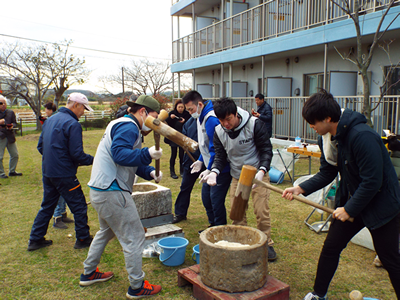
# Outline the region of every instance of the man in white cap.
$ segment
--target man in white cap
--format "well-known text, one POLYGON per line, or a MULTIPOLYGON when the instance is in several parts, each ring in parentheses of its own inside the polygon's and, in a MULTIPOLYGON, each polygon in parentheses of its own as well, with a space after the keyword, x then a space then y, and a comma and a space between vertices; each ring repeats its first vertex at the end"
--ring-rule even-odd
POLYGON ((163 150, 156 150, 154 146, 141 148, 141 132, 150 130, 144 123, 148 114, 157 119, 160 109, 160 105, 157 100, 150 96, 142 95, 134 102, 128 99, 127 104, 130 108, 128 114, 111 122, 107 127, 97 149, 89 183, 91 204, 97 212, 99 217, 100 229, 96 234, 90 247, 87 258, 84 262, 84 272, 80 277, 80 286, 87 286, 100 282, 106 281, 114 277, 112 272, 100 272, 97 267, 99 263, 103 252, 107 244, 113 237, 117 238, 122 247, 125 258, 125 264, 130 284, 126 295, 127 299, 137 299, 157 294, 161 291, 161 286, 151 284, 144 279, 145 275, 142 269, 142 256, 145 232, 139 217, 135 203, 132 199, 132 190, 135 176, 139 176, 147 180, 155 179, 158 183, 162 177, 162 172, 157 178, 154 167, 149 165, 153 159, 160 159, 163 150))
POLYGON ((89 231, 86 200, 76 176, 78 165, 92 165, 93 161, 93 156, 84 153, 83 149, 82 132, 82 128, 79 122, 79 118, 83 115, 85 110, 93 111, 88 104, 88 100, 85 95, 78 93, 71 93, 68 98, 66 107, 60 108, 58 113, 47 120, 44 124, 39 140, 37 148, 42 155, 43 187, 44 191, 42 204, 33 224, 29 240, 28 251, 33 251, 51 245, 53 241, 45 239, 48 226, 61 195, 64 198, 74 216, 75 221, 76 241, 74 248, 79 249, 89 247, 92 240, 89 231))

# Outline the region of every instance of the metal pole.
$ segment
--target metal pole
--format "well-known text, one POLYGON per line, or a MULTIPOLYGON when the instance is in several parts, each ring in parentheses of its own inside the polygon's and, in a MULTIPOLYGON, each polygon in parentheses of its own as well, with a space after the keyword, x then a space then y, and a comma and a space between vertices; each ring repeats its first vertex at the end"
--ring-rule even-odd
POLYGON ((327 84, 327 72, 328 56, 328 43, 325 43, 324 46, 324 67, 323 82, 323 86, 324 90, 326 90, 327 84))
POLYGON ((220 65, 220 96, 223 97, 227 94, 224 93, 224 65, 222 62, 220 65))
POLYGON ((181 89, 180 80, 180 74, 178 71, 178 98, 181 98, 181 92, 180 94, 181 89))
POLYGON ((229 63, 229 97, 233 97, 232 92, 233 91, 232 86, 233 74, 233 70, 232 63, 229 63))
POLYGON ((261 81, 262 79, 261 88, 261 93, 265 96, 266 92, 265 94, 265 58, 264 54, 261 58, 262 62, 261 69, 261 81))

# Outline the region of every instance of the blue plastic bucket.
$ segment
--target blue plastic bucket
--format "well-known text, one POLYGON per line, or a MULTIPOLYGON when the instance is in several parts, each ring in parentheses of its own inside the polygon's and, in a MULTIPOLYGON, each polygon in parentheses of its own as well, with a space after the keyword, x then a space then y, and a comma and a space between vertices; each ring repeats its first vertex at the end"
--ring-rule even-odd
POLYGON ((159 259, 164 265, 171 266, 176 266, 180 265, 184 263, 185 259, 186 246, 188 245, 188 240, 184 238, 180 237, 167 237, 160 239, 157 243, 161 249, 161 253, 159 259))
POLYGON ((199 244, 198 244, 194 246, 193 249, 192 259, 198 264, 200 263, 200 255, 199 244))
POLYGON ((284 178, 284 173, 276 169, 271 167, 269 171, 270 181, 270 182, 279 184, 283 182, 284 178))

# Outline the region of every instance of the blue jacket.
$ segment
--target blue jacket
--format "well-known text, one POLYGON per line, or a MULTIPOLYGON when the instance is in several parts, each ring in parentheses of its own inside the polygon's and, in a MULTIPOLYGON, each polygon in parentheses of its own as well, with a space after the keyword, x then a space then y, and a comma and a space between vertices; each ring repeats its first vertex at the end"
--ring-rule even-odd
POLYGON ((268 133, 270 138, 272 137, 272 119, 273 115, 271 106, 267 103, 264 101, 262 105, 258 107, 257 112, 260 114, 259 119, 263 121, 266 124, 267 130, 268 133))
MULTIPOLYGON (((215 156, 215 151, 214 147, 213 140, 215 129, 215 127, 219 125, 220 124, 219 119, 213 116, 210 116, 206 121, 205 127, 206 129, 206 133, 208 137, 209 141, 209 146, 210 158, 209 165, 204 167, 210 170, 213 164, 215 156)), ((211 111, 213 110, 213 105, 212 101, 208 100, 208 101, 204 102, 204 107, 201 113, 200 112, 199 120, 200 124, 202 124, 206 115, 211 111)), ((227 163, 221 173, 223 173, 230 172, 230 168, 228 163, 227 163)), ((201 154, 198 160, 204 162, 201 154)))
POLYGON ((341 178, 335 201, 336 207, 344 207, 347 213, 352 217, 361 217, 365 225, 370 229, 376 229, 386 224, 400 213, 400 188, 396 173, 391 161, 387 150, 382 141, 381 137, 366 124, 366 118, 362 114, 346 109, 341 116, 334 139, 338 141, 338 164, 334 166, 327 163, 324 156, 321 138, 319 140, 321 151, 321 164, 319 172, 309 180, 299 185, 307 195, 327 185, 334 180, 339 171, 341 178))
POLYGON ((72 177, 76 175, 78 166, 81 165, 92 165, 93 161, 93 156, 84 153, 82 139, 82 128, 76 115, 70 110, 68 108, 62 107, 59 112, 50 118, 44 123, 37 147, 38 151, 42 154, 42 168, 43 176, 55 178, 72 177))

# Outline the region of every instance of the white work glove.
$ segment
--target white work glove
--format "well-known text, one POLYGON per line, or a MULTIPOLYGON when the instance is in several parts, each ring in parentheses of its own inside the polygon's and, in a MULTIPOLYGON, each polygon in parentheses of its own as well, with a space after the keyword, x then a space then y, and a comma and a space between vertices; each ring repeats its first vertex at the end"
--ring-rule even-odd
MULTIPOLYGON (((256 179, 260 181, 262 181, 265 175, 264 171, 260 170, 259 170, 256 175, 255 178, 256 179)), ((256 188, 257 185, 255 184, 254 183, 252 187, 253 189, 256 188)))
POLYGON ((152 159, 156 159, 157 160, 161 158, 162 154, 162 150, 160 147, 160 150, 156 150, 154 145, 148 149, 149 153, 152 158, 152 159))
POLYGON ((162 173, 160 170, 159 175, 160 176, 156 176, 156 174, 155 170, 154 170, 150 172, 150 175, 153 179, 154 177, 155 182, 158 183, 161 181, 162 177, 162 173))
POLYGON ((191 170, 191 174, 196 173, 200 171, 203 165, 203 162, 202 162, 198 160, 195 162, 190 166, 191 170))
POLYGON ((207 169, 201 173, 200 174, 198 178, 200 179, 199 183, 205 183, 206 181, 205 177, 211 172, 211 171, 207 169))
POLYGON ((210 172, 210 174, 209 174, 203 179, 206 180, 208 185, 211 186, 215 186, 217 183, 217 174, 214 172, 210 172))

